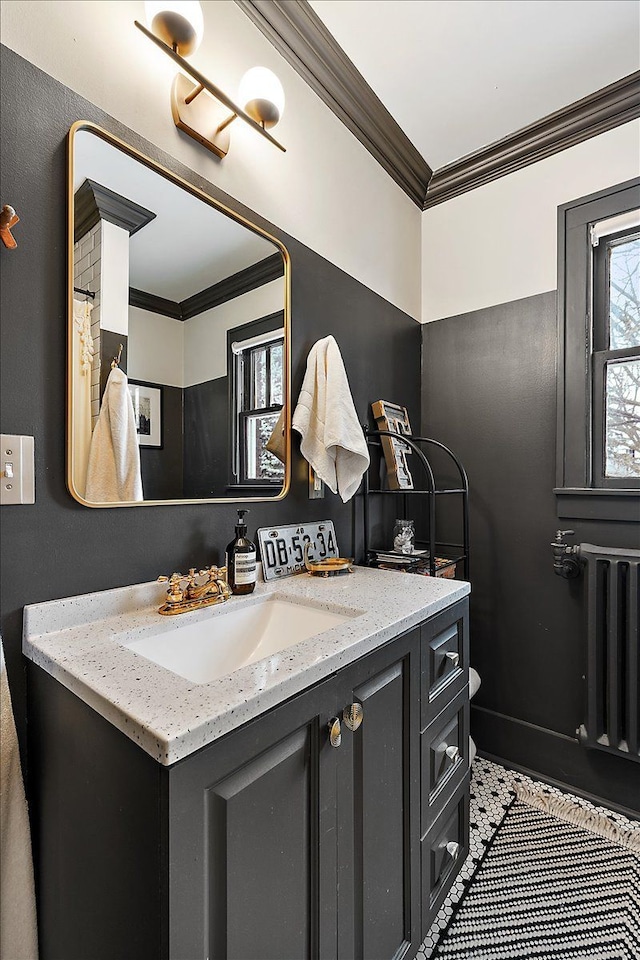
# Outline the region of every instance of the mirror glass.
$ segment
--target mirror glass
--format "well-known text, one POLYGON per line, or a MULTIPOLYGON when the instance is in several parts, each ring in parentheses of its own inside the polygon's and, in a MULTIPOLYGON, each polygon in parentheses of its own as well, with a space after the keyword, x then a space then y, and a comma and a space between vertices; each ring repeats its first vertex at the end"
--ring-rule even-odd
POLYGON ((78 123, 71 129, 69 158, 69 381, 68 484, 73 497, 90 506, 225 499, 250 500, 284 496, 288 487, 289 271, 287 250, 273 238, 97 127, 78 123))

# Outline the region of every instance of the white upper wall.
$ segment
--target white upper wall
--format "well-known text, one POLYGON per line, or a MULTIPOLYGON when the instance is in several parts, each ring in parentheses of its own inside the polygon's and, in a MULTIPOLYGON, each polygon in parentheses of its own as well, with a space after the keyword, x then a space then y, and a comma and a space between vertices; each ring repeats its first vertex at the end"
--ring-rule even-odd
POLYGON ((422 320, 428 322, 557 289, 557 206, 640 175, 640 120, 636 120, 425 211, 422 230, 423 292, 422 320))
POLYGON ((191 318, 184 323, 184 387, 189 386, 227 375, 227 331, 236 327, 270 315, 283 309, 283 280, 277 279, 191 318))
POLYGON ((135 307, 129 306, 127 375, 134 380, 139 380, 181 388, 184 386, 184 322, 135 307))
POLYGON ((135 307, 129 307, 128 332, 128 375, 132 379, 184 388, 227 375, 227 331, 244 324, 266 317, 283 309, 284 298, 283 279, 277 279, 225 302, 186 321, 177 320, 135 307))
POLYGON ((286 110, 275 133, 288 150, 283 154, 240 122, 233 124, 230 153, 223 162, 174 127, 168 94, 177 68, 133 26, 134 18, 144 22, 144 4, 139 0, 60 0, 48 3, 25 0, 3 0, 1 7, 2 42, 230 194, 415 318, 420 316, 420 211, 288 64, 232 0, 204 0, 205 39, 191 61, 233 98, 243 74, 252 65, 265 65, 278 73, 286 93, 286 110))

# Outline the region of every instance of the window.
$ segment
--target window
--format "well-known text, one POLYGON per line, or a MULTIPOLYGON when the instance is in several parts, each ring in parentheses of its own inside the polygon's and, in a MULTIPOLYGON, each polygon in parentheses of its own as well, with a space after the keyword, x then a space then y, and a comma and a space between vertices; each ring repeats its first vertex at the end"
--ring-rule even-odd
POLYGON ((559 207, 558 260, 559 356, 558 375, 557 492, 559 517, 640 521, 640 180, 634 180, 559 207))
POLYGON ((640 234, 637 227, 608 234, 602 239, 596 236, 593 259, 593 410, 594 437, 593 450, 593 476, 597 487, 621 487, 640 486, 640 234))
MULTIPOLYGON (((281 485, 284 479, 284 464, 266 446, 276 426, 283 403, 284 389, 284 334, 281 315, 276 315, 279 326, 243 340, 234 340, 231 344, 233 371, 232 421, 231 430, 233 445, 233 484, 248 486, 281 485)), ((243 329, 247 331, 273 325, 273 318, 266 318, 272 322, 259 321, 243 329)))

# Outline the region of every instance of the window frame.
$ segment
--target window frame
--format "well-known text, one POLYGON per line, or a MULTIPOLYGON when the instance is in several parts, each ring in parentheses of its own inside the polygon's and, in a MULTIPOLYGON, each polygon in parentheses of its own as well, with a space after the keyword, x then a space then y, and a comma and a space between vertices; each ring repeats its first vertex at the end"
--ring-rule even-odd
POLYGON ((631 347, 614 349, 610 348, 610 298, 609 253, 612 248, 640 236, 640 227, 634 226, 603 237, 593 252, 592 298, 592 330, 593 334, 592 355, 592 415, 593 423, 592 476, 594 488, 640 489, 640 478, 623 478, 607 477, 605 471, 606 453, 605 449, 606 393, 605 371, 608 363, 623 360, 640 358, 640 344, 631 347))
POLYGON ((594 452, 597 429, 602 432, 604 424, 595 422, 594 389, 603 389, 603 380, 596 385, 595 334, 594 321, 593 268, 594 263, 590 233, 593 224, 640 207, 640 177, 559 206, 558 211, 558 331, 557 418, 556 495, 559 518, 640 522, 640 489, 632 483, 597 485, 594 452))
POLYGON ((273 339, 282 340, 283 354, 283 375, 285 370, 285 336, 275 336, 284 327, 284 312, 280 311, 232 329, 227 332, 227 347, 229 378, 229 431, 230 471, 228 489, 244 490, 251 489, 269 489, 282 486, 283 480, 262 480, 246 478, 246 433, 248 417, 262 414, 279 413, 284 405, 284 381, 283 385, 283 404, 261 408, 240 409, 239 398, 251 394, 251 377, 250 364, 243 361, 242 354, 259 348, 250 347, 247 351, 235 352, 232 344, 273 333, 273 339), (239 369, 242 364, 243 384, 239 386, 239 369))

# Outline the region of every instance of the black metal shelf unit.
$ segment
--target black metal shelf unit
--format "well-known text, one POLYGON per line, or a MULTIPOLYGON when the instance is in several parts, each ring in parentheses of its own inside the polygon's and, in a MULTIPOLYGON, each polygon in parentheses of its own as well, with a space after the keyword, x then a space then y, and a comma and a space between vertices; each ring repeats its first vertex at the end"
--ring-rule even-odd
MULTIPOLYGON (((408 496, 428 497, 428 534, 423 543, 428 553, 428 571, 431 576, 436 576, 438 571, 442 572, 443 565, 437 563, 437 559, 445 555, 450 562, 444 566, 463 563, 463 579, 469 579, 469 486, 466 471, 456 455, 442 443, 431 438, 411 436, 365 427, 364 431, 367 444, 372 447, 381 447, 380 437, 387 437, 400 441, 416 454, 426 480, 426 489, 378 489, 370 487, 369 470, 364 474, 363 496, 364 546, 365 563, 372 566, 376 565, 380 554, 391 555, 394 551, 371 548, 370 542, 369 519, 369 497, 373 495, 393 495, 403 497, 403 518, 407 515, 406 500, 408 496), (462 525, 462 544, 445 544, 436 542, 436 498, 444 495, 455 495, 461 497, 462 525), (437 488, 434 472, 430 462, 420 445, 429 445, 442 451, 453 463, 460 478, 460 487, 437 488)), ((417 557, 414 569, 422 562, 417 557)), ((411 573, 412 565, 408 564, 407 568, 411 573)))

